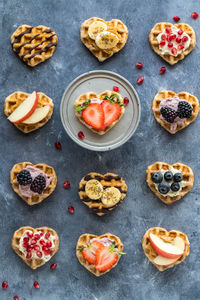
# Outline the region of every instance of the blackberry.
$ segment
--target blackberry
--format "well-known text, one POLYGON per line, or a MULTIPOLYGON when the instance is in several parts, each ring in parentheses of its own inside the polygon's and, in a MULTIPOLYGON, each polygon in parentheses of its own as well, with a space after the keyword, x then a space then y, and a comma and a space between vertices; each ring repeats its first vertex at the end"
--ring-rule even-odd
POLYGON ((45 188, 46 186, 46 179, 41 175, 39 175, 36 177, 35 178, 31 184, 30 188, 31 190, 32 191, 36 193, 41 194, 45 188))
POLYGON ((32 183, 32 178, 30 172, 27 170, 24 170, 20 171, 17 175, 17 180, 20 186, 21 185, 25 186, 32 183))
POLYGON ((178 117, 182 119, 185 118, 190 118, 192 114, 193 109, 191 105, 186 101, 180 101, 178 105, 178 109, 177 111, 178 117))
POLYGON ((162 107, 160 110, 161 113, 163 117, 167 122, 172 123, 173 123, 175 119, 177 116, 177 112, 173 109, 169 107, 162 107))

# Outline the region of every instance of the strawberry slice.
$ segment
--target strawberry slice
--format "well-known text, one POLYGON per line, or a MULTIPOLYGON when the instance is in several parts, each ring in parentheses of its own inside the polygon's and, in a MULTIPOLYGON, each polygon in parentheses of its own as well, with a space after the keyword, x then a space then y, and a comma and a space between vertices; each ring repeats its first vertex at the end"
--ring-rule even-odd
POLYGON ((98 249, 102 249, 104 246, 98 241, 93 241, 92 243, 83 249, 82 254, 86 261, 87 261, 91 264, 96 264, 96 253, 98 249))
POLYGON ((118 255, 117 252, 113 252, 110 247, 104 247, 99 249, 98 249, 96 253, 96 269, 99 271, 106 271, 110 269, 116 264, 118 259, 118 255))
POLYGON ((121 108, 119 104, 113 104, 108 100, 104 100, 101 104, 104 114, 105 119, 104 122, 104 128, 105 128, 110 125, 118 119, 121 113, 121 108))
POLYGON ((85 123, 94 128, 99 130, 103 130, 104 124, 104 113, 102 108, 100 104, 96 103, 92 103, 86 108, 82 111, 82 117, 85 122, 85 123))

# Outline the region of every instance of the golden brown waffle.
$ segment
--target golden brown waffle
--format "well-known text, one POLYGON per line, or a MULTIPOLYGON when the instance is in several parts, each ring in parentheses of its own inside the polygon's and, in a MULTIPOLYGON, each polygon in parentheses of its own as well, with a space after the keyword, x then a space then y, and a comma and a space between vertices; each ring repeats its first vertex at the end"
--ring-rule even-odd
POLYGON ((11 44, 14 52, 16 52, 20 59, 24 61, 29 66, 33 67, 50 58, 53 54, 56 48, 58 42, 58 38, 54 30, 48 27, 41 25, 34 27, 29 26, 24 24, 18 27, 16 31, 12 34, 11 39, 11 44))
POLYGON ((184 164, 178 162, 172 165, 171 166, 183 175, 183 178, 184 184, 180 193, 178 196, 170 197, 172 196, 164 196, 160 193, 157 190, 151 178, 152 174, 152 173, 157 172, 161 170, 169 170, 170 166, 170 165, 164 162, 155 162, 155 163, 149 166, 146 171, 146 180, 149 187, 152 191, 160 200, 166 204, 171 204, 185 196, 192 188, 193 187, 194 175, 192 169, 188 166, 184 164))
MULTIPOLYGON (((53 108, 54 104, 53 105, 53 100, 43 93, 41 92, 37 92, 38 96, 38 101, 37 108, 39 108, 47 105, 51 106, 48 114, 44 119, 39 122, 35 124, 30 124, 30 125, 22 123, 14 124, 18 129, 25 133, 28 133, 38 129, 47 123, 51 117, 53 112, 53 108)), ((16 91, 10 95, 5 99, 4 108, 5 115, 8 117, 23 101, 27 99, 30 94, 24 92, 18 91, 16 91)))
POLYGON ((10 180, 13 190, 29 205, 33 205, 37 204, 41 202, 46 198, 55 190, 57 182, 57 177, 54 168, 43 163, 34 165, 32 163, 28 162, 20 162, 22 163, 15 164, 10 172, 10 180), (17 176, 19 172, 28 166, 28 165, 32 166, 41 170, 45 173, 50 177, 52 177, 52 180, 49 186, 45 188, 42 194, 34 195, 31 197, 25 197, 20 194, 19 189, 19 184, 17 180, 17 176))
POLYGON ((40 267, 46 263, 46 262, 38 257, 39 258, 31 258, 27 259, 25 256, 19 249, 20 238, 21 238, 25 231, 29 230, 33 232, 33 233, 37 233, 39 231, 43 232, 44 234, 48 233, 52 235, 57 239, 54 240, 55 246, 55 247, 51 249, 52 253, 51 252, 51 257, 53 257, 55 255, 59 248, 59 238, 55 230, 52 229, 48 227, 43 227, 37 228, 35 229, 29 226, 24 226, 15 231, 13 236, 12 238, 12 242, 11 244, 13 249, 17 254, 29 267, 33 269, 38 269, 36 268, 40 267))
POLYGON ((151 46, 154 51, 166 61, 170 64, 173 65, 184 58, 187 55, 195 48, 196 42, 196 36, 194 31, 192 27, 185 23, 173 24, 165 22, 161 22, 156 24, 155 25, 152 29, 149 34, 149 41, 151 46), (172 55, 166 54, 161 54, 162 51, 160 50, 158 41, 157 40, 157 36, 167 28, 171 27, 174 26, 178 28, 183 30, 191 39, 191 42, 189 47, 176 57, 172 55))
POLYGON ((76 247, 76 255, 81 265, 83 265, 85 268, 96 276, 100 276, 108 272, 117 265, 118 262, 121 256, 122 255, 118 255, 118 260, 116 264, 110 269, 106 271, 100 271, 96 270, 95 265, 89 264, 84 258, 80 249, 82 249, 82 247, 87 245, 89 244, 91 239, 96 238, 100 239, 104 237, 108 238, 114 241, 116 245, 115 247, 121 252, 123 251, 123 244, 119 238, 119 237, 116 236, 110 233, 106 233, 100 236, 97 236, 92 234, 84 233, 86 234, 82 234, 79 238, 76 247))
POLYGON ((79 184, 79 188, 78 191, 80 198, 83 202, 85 204, 94 212, 98 215, 102 216, 106 214, 110 211, 114 209, 123 201, 126 196, 127 191, 127 187, 126 183, 123 178, 116 174, 112 173, 107 173, 103 175, 99 173, 93 172, 91 172, 82 178, 79 184), (121 194, 121 198, 119 202, 115 205, 112 207, 107 208, 101 201, 100 199, 98 200, 93 200, 89 199, 85 191, 85 186, 87 182, 88 181, 92 179, 96 179, 102 184, 103 188, 114 187, 118 188, 120 190, 121 194))
POLYGON ((152 103, 152 110, 155 118, 159 124, 169 132, 169 133, 174 134, 179 131, 186 127, 196 119, 199 112, 199 102, 197 98, 191 94, 187 92, 181 92, 177 94, 172 91, 164 90, 157 93, 152 103), (176 96, 183 100, 187 101, 192 105, 193 109, 193 111, 191 117, 186 119, 184 125, 185 126, 177 125, 177 126, 176 130, 172 131, 170 127, 172 123, 166 122, 160 118, 161 114, 159 107, 161 101, 168 98, 172 98, 176 96))
POLYGON ((102 19, 96 17, 92 17, 92 18, 86 20, 82 23, 80 33, 80 37, 83 43, 92 53, 100 62, 102 62, 110 57, 114 54, 119 51, 125 46, 128 36, 128 30, 126 26, 122 21, 117 19, 113 19, 107 22, 102 19), (91 39, 88 34, 88 29, 90 25, 91 24, 96 21, 100 21, 106 23, 108 27, 107 31, 114 33, 118 37, 119 41, 115 47, 114 48, 105 50, 101 49, 96 45, 95 40, 91 39))
POLYGON ((181 232, 176 230, 172 230, 168 232, 166 229, 159 227, 154 227, 149 229, 148 229, 144 235, 142 241, 142 247, 144 251, 145 254, 151 262, 151 263, 155 265, 159 271, 163 271, 176 265, 184 261, 187 256, 189 255, 190 249, 190 244, 187 235, 181 232), (171 242, 177 237, 179 237, 183 239, 185 243, 185 249, 184 253, 181 257, 177 259, 177 261, 169 265, 165 266, 161 266, 157 264, 156 265, 153 261, 158 255, 154 250, 151 245, 149 238, 149 237, 150 232, 154 234, 160 238, 165 242, 171 242))
MULTIPOLYGON (((123 98, 121 95, 121 94, 111 91, 107 90, 98 95, 96 93, 92 92, 85 93, 81 95, 75 100, 74 105, 74 106, 79 105, 80 105, 88 100, 90 100, 96 98, 103 100, 105 96, 107 96, 109 97, 114 94, 118 96, 120 104, 122 104, 124 103, 123 98)), ((78 118, 81 123, 82 123, 92 131, 97 134, 102 135, 106 133, 113 127, 117 124, 124 114, 125 112, 125 106, 121 106, 121 113, 118 119, 110 125, 106 127, 103 131, 92 128, 84 122, 81 111, 76 111, 75 109, 75 114, 78 118)))

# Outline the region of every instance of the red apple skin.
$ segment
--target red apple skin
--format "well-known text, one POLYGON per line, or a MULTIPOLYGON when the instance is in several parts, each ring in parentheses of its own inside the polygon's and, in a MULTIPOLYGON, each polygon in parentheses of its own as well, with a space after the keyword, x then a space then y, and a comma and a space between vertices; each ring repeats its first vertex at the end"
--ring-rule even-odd
POLYGON ((36 108, 38 103, 38 95, 36 91, 35 90, 36 95, 35 102, 31 110, 22 118, 14 122, 11 123, 17 124, 20 123, 28 118, 32 115, 36 108))
POLYGON ((149 239, 152 247, 158 255, 162 256, 166 258, 175 258, 177 259, 183 255, 183 254, 180 255, 168 253, 161 249, 157 247, 157 246, 152 240, 150 235, 149 238, 149 239))

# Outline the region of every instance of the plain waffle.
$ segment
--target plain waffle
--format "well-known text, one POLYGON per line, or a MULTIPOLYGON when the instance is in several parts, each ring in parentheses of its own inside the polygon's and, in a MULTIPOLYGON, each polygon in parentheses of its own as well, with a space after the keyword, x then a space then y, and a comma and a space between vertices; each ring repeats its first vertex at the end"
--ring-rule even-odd
POLYGON ((149 41, 151 46, 154 51, 166 61, 170 64, 173 65, 177 63, 177 62, 181 60, 193 50, 196 44, 196 36, 194 31, 192 27, 185 23, 173 24, 165 22, 160 22, 162 23, 157 23, 152 29, 149 34, 149 41), (157 38, 158 35, 166 29, 164 28, 169 28, 173 26, 183 30, 191 39, 191 42, 189 47, 180 54, 175 57, 175 56, 168 54, 161 54, 161 49, 159 48, 159 44, 157 38))
POLYGON ((81 265, 83 265, 85 268, 96 276, 100 276, 108 272, 114 267, 116 266, 121 256, 122 255, 118 255, 118 260, 116 264, 110 269, 106 271, 100 271, 96 270, 95 265, 89 264, 84 258, 82 254, 81 249, 89 244, 90 244, 91 239, 96 238, 100 239, 105 237, 110 239, 115 242, 115 249, 116 247, 118 251, 122 252, 123 250, 123 244, 119 238, 119 237, 116 236, 110 233, 106 233, 100 236, 98 236, 91 234, 86 233, 86 234, 81 235, 78 240, 76 247, 76 255, 81 265))
POLYGON ((123 178, 116 174, 112 173, 107 173, 103 175, 98 173, 92 172, 82 178, 79 184, 79 188, 78 191, 80 198, 83 202, 85 204, 94 212, 98 215, 101 216, 116 208, 118 204, 122 202, 126 196, 127 191, 127 187, 126 183, 123 178), (99 181, 102 185, 104 189, 110 187, 115 187, 119 189, 121 193, 121 198, 119 202, 115 205, 112 207, 107 208, 101 201, 100 199, 98 200, 93 200, 89 199, 85 191, 86 182, 92 179, 95 179, 99 181))
POLYGON ((58 42, 58 38, 54 30, 48 27, 41 25, 34 27, 29 26, 24 24, 18 27, 16 31, 12 34, 11 39, 11 44, 14 52, 16 52, 20 59, 30 66, 33 67, 48 59, 52 56, 54 52, 58 42))
POLYGON ((149 229, 148 229, 143 237, 142 242, 142 247, 144 251, 145 254, 151 262, 151 263, 155 265, 159 271, 163 271, 176 265, 184 261, 187 256, 189 255, 190 249, 190 244, 187 235, 181 232, 176 230, 172 230, 168 232, 166 229, 158 227, 154 227, 149 229), (171 242, 177 237, 179 237, 183 239, 185 243, 185 248, 184 253, 181 257, 177 259, 177 261, 169 265, 165 266, 161 266, 157 264, 155 264, 153 260, 159 255, 154 251, 154 250, 151 245, 149 238, 149 233, 152 233, 160 238, 165 242, 171 242))
POLYGON ((117 19, 113 19, 107 22, 101 19, 96 17, 92 17, 92 18, 86 20, 82 23, 80 33, 80 37, 83 43, 92 53, 100 62, 102 62, 110 57, 114 54, 119 51, 125 46, 128 36, 128 30, 126 26, 122 21, 117 19), (108 31, 113 33, 117 36, 119 40, 117 44, 114 48, 105 50, 101 49, 96 45, 95 40, 91 39, 88 33, 88 29, 90 25, 91 24, 96 21, 100 21, 106 23, 108 27, 107 30, 108 31))
POLYGON ((199 112, 199 102, 197 98, 191 94, 187 92, 181 92, 177 94, 172 91, 164 90, 157 93, 152 103, 152 110, 155 118, 159 124, 169 132, 172 134, 174 134, 182 129, 186 127, 196 119, 199 112), (177 126, 176 130, 171 130, 171 123, 165 121, 161 119, 161 113, 159 107, 161 101, 166 99, 175 97, 176 96, 185 101, 187 101, 192 105, 193 109, 193 110, 192 114, 190 118, 185 119, 184 126, 178 125, 177 126))
MULTIPOLYGON (((26 124, 22 123, 14 124, 18 129, 25 133, 28 133, 38 129, 43 126, 48 122, 51 117, 53 112, 53 108, 54 104, 53 105, 53 100, 43 93, 41 92, 37 92, 38 96, 38 101, 37 108, 41 108, 47 105, 51 106, 48 114, 44 119, 39 122, 35 124, 26 124)), ((7 117, 20 105, 23 101, 27 99, 30 94, 24 92, 18 91, 16 91, 10 95, 5 99, 4 108, 4 112, 7 117)))
POLYGON ((10 172, 10 180, 13 190, 29 205, 33 205, 37 204, 41 202, 46 198, 55 190, 57 182, 57 178, 54 168, 43 163, 34 165, 32 163, 28 162, 20 162, 22 163, 15 164, 10 172), (46 172, 47 176, 52 177, 52 180, 49 186, 45 188, 41 194, 32 195, 32 197, 25 197, 20 194, 19 189, 19 184, 17 180, 17 174, 29 165, 42 170, 45 174, 46 172))
MULTIPOLYGON (((80 105, 87 101, 92 99, 97 98, 100 100, 103 100, 106 96, 110 97, 112 95, 117 95, 119 98, 119 104, 123 105, 124 102, 122 97, 121 94, 111 91, 107 90, 98 95, 96 93, 92 92, 85 93, 79 96, 75 101, 74 106, 80 105)), ((121 106, 121 113, 118 119, 110 125, 106 127, 103 131, 93 128, 85 123, 82 117, 82 115, 81 111, 76 111, 75 109, 75 114, 81 123, 82 123, 92 131, 97 134, 102 135, 106 133, 113 127, 117 124, 124 114, 125 112, 125 106, 121 106)))
POLYGON ((38 232, 39 231, 43 232, 44 234, 48 233, 54 236, 55 238, 54 242, 55 246, 55 247, 51 249, 51 257, 53 257, 55 255, 59 248, 59 238, 55 230, 52 229, 48 227, 42 227, 34 229, 34 228, 28 226, 24 226, 15 231, 15 232, 12 238, 12 247, 13 249, 17 254, 30 268, 35 269, 45 264, 46 262, 38 257, 36 258, 29 258, 29 259, 25 257, 24 253, 21 252, 19 248, 20 240, 23 235, 25 231, 29 230, 33 232, 34 234, 38 232))
POLYGON ((192 189, 194 180, 194 175, 192 169, 188 166, 178 162, 172 165, 171 166, 183 175, 183 186, 181 191, 180 189, 180 194, 177 196, 172 197, 168 195, 169 196, 164 196, 156 189, 155 184, 153 182, 151 177, 154 172, 158 172, 161 170, 169 170, 170 166, 170 165, 164 162, 155 162, 155 163, 149 166, 146 171, 146 180, 149 187, 152 191, 160 200, 166 204, 171 204, 178 200, 179 200, 184 196, 192 189))

